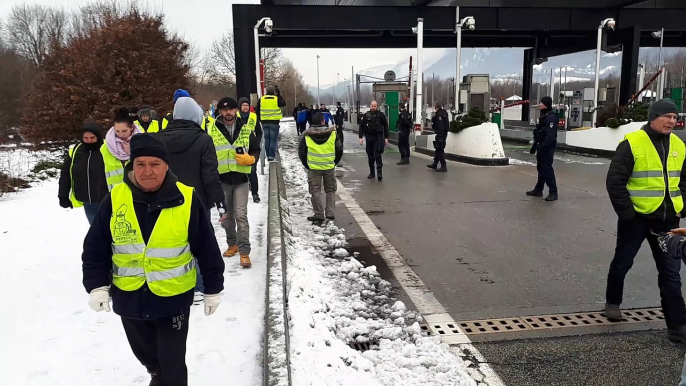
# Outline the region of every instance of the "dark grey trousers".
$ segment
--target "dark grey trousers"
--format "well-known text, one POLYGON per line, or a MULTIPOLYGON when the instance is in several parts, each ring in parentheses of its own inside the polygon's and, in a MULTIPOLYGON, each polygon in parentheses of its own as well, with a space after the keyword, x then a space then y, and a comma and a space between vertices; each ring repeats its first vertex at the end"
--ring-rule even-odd
POLYGON ((324 215, 330 216, 334 216, 335 199, 335 195, 337 188, 337 182, 335 176, 335 169, 325 170, 310 170, 308 172, 308 177, 309 193, 312 195, 311 200, 315 217, 324 218, 324 215), (321 199, 322 184, 326 195, 326 209, 324 209, 321 199))

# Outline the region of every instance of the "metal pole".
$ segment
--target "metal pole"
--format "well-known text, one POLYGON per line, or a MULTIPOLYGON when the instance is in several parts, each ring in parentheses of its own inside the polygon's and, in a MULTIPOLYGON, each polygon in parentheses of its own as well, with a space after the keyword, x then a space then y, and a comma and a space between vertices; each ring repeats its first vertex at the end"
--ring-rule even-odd
POLYGON ((335 100, 336 96, 335 87, 336 89, 336 84, 338 84, 339 80, 339 73, 337 73, 337 78, 336 83, 333 88, 332 106, 335 106, 336 104, 335 100))
POLYGON ((592 123, 592 127, 595 127, 597 119, 598 102, 599 82, 600 68, 599 70, 601 55, 603 28, 602 24, 598 27, 597 46, 595 69, 594 94, 593 104, 592 123))
POLYGON ((461 48, 462 30, 460 22, 459 11, 459 5, 456 8, 456 33, 457 37, 456 68, 455 85, 454 108, 453 108, 456 113, 459 111, 459 96, 460 92, 461 72, 460 63, 461 65, 461 48))
POLYGON ((293 82, 294 86, 294 107, 298 106, 297 105, 297 87, 296 82, 297 76, 294 76, 293 82))
POLYGON ((554 70, 555 69, 551 68, 550 91, 550 95, 548 95, 552 98, 554 98, 555 92, 555 83, 554 70))
POLYGON ((351 82, 350 82, 352 87, 351 92, 351 104, 354 105, 355 105, 355 84, 353 83, 355 78, 354 70, 354 66, 351 66, 351 82))
MULTIPOLYGON (((639 64, 639 83, 637 87, 637 91, 639 91, 644 87, 645 77, 645 67, 643 64, 639 64)), ((642 102, 643 97, 639 94, 637 98, 639 102, 642 102)))
POLYGON ((255 63, 256 85, 256 91, 258 99, 262 96, 261 92, 260 81, 261 76, 260 75, 260 50, 258 32, 259 26, 263 20, 261 20, 254 26, 254 37, 255 53, 254 51, 255 59, 255 63))
POLYGON ((423 86, 422 82, 423 78, 423 18, 418 18, 417 31, 417 82, 416 109, 414 139, 414 143, 416 147, 417 124, 419 127, 421 131, 423 105, 422 98, 422 94, 423 86))
POLYGON ((432 73, 431 96, 431 103, 433 104, 435 101, 434 91, 435 79, 435 73, 432 73))
POLYGON ((318 107, 320 104, 320 93, 319 74, 319 60, 320 56, 318 55, 316 56, 317 62, 317 101, 318 107))
MULTIPOLYGON (((658 83, 658 94, 657 96, 658 100, 663 98, 664 84, 665 75, 663 71, 660 75, 658 83)), ((661 29, 660 40, 660 47, 658 55, 658 65, 659 69, 662 69, 663 67, 661 52, 663 47, 664 32, 664 28, 661 29)))
POLYGON ((501 96, 500 105, 500 114, 501 112, 500 121, 500 129, 503 130, 504 128, 504 111, 505 105, 504 100, 501 96))

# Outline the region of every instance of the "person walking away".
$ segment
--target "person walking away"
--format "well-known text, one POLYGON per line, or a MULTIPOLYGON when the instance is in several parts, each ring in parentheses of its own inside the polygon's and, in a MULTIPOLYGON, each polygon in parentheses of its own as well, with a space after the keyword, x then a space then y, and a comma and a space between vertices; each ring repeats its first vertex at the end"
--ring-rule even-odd
MULTIPOLYGON (((183 89, 177 89, 174 94, 173 97, 173 103, 175 104, 178 99, 182 97, 186 97, 190 98, 190 96, 189 92, 183 89)), ((170 122, 174 120, 172 112, 166 114, 166 116, 162 119, 161 126, 162 130, 166 129, 170 122)), ((204 131, 204 124, 202 127, 204 131)))
POLYGON ((310 126, 313 124, 312 121, 312 116, 318 112, 319 108, 314 106, 315 105, 311 105, 309 111, 308 109, 307 122, 310 126))
POLYGON ((130 157, 130 141, 133 135, 140 134, 142 129, 135 125, 126 108, 120 108, 115 115, 113 126, 106 134, 104 143, 100 148, 105 167, 105 174, 108 190, 112 190, 113 187, 123 181, 124 167, 129 161, 130 157))
POLYGON ((413 127, 412 117, 406 109, 404 103, 399 103, 400 112, 396 124, 396 128, 399 134, 398 148, 402 159, 396 165, 406 165, 410 163, 410 141, 409 139, 411 131, 413 127))
POLYGON ((434 159, 432 164, 427 165, 428 168, 433 169, 437 172, 447 172, 447 169, 445 157, 445 150, 449 128, 449 117, 447 112, 443 108, 442 102, 436 101, 434 105, 435 113, 432 119, 432 129, 435 134, 435 139, 434 144, 435 152, 434 159), (440 162, 440 168, 438 166, 440 162))
POLYGON ((188 378, 185 360, 190 308, 198 268, 204 277, 206 291, 204 312, 206 316, 212 315, 220 304, 225 268, 212 226, 194 189, 179 182, 168 166, 169 155, 163 143, 149 133, 133 136, 131 143, 131 163, 127 165, 123 183, 118 185, 103 199, 93 223, 85 239, 82 257, 83 284, 90 297, 88 303, 92 310, 109 312, 111 299, 114 312, 121 317, 126 337, 135 356, 151 375, 151 385, 187 386, 188 378))
POLYGON ((60 206, 64 208, 74 208, 83 207, 90 226, 93 221, 100 203, 108 192, 103 157, 100 149, 103 144, 102 132, 100 126, 93 122, 85 122, 82 127, 81 143, 70 146, 62 168, 59 180, 59 190, 58 195, 60 206))
POLYGON ((142 131, 146 133, 153 133, 158 132, 160 128, 159 121, 155 120, 152 115, 153 107, 145 105, 140 108, 139 113, 140 119, 134 122, 138 126, 139 126, 142 131))
MULTIPOLYGON (((257 123, 254 126, 254 131, 257 138, 257 142, 261 143, 263 135, 262 125, 255 112, 251 111, 250 103, 248 98, 243 97, 239 99, 240 112, 238 114, 238 119, 241 119, 243 125, 248 124, 251 119, 257 123)), ((258 178, 256 169, 257 161, 251 167, 251 172, 249 175, 250 190, 254 203, 260 203, 258 178)))
POLYGON ((359 141, 362 146, 366 140, 366 150, 370 172, 367 178, 370 179, 377 177, 378 181, 382 181, 382 166, 383 168, 382 156, 385 146, 388 142, 389 133, 387 117, 378 110, 378 104, 375 100, 370 103, 370 110, 363 115, 361 123, 359 127, 359 141), (376 175, 375 172, 375 164, 376 166, 376 175))
POLYGON ((218 161, 218 169, 224 193, 227 212, 220 220, 226 232, 228 248, 224 253, 223 257, 231 257, 239 253, 240 257, 240 265, 247 268, 251 266, 251 261, 249 255, 251 251, 250 238, 250 230, 247 209, 249 186, 249 176, 253 164, 259 159, 260 151, 260 143, 255 132, 256 119, 248 119, 247 124, 241 119, 237 119, 238 104, 233 98, 225 97, 219 101, 218 106, 221 115, 209 126, 208 133, 212 138, 214 143, 218 161))
POLYGON ((281 95, 278 86, 272 87, 271 86, 266 88, 266 95, 260 98, 257 105, 256 113, 262 124, 262 128, 264 132, 265 147, 266 155, 269 161, 275 160, 278 143, 280 121, 282 118, 282 113, 281 108, 286 106, 286 102, 281 95))
POLYGON ((548 185, 549 193, 545 200, 548 201, 554 201, 558 200, 558 191, 553 166, 554 155, 557 143, 557 133, 559 120, 557 115, 552 108, 552 98, 548 96, 544 96, 541 100, 539 106, 541 113, 538 123, 534 132, 534 143, 531 150, 531 154, 536 154, 538 177, 537 183, 533 190, 526 192, 527 196, 542 197, 544 186, 548 185))
MULTIPOLYGON (((168 165, 181 183, 194 188, 197 196, 202 204, 207 218, 211 219, 211 207, 216 207, 221 216, 226 213, 223 190, 219 175, 215 148, 212 140, 200 127, 203 118, 202 109, 191 97, 181 97, 175 102, 173 115, 175 119, 169 123, 166 129, 152 135, 163 142, 168 150, 168 165)), ((200 271, 197 271, 194 304, 201 304, 205 290, 204 283, 200 271)))
POLYGON ((300 135, 304 133, 307 127, 307 126, 309 111, 305 105, 301 103, 301 106, 297 114, 297 127, 298 135, 300 135))
POLYGON ((343 145, 337 135, 335 127, 326 125, 323 115, 319 113, 313 116, 314 125, 307 129, 300 141, 298 151, 299 157, 303 165, 307 169, 308 183, 314 215, 307 218, 309 221, 318 222, 325 220, 335 220, 334 212, 337 183, 335 175, 335 167, 343 156, 343 145), (326 196, 326 208, 323 207, 320 196, 323 185, 326 196))
POLYGON ((680 264, 678 260, 671 259, 660 249, 656 233, 667 232, 678 227, 680 218, 685 215, 683 197, 686 193, 686 171, 684 167, 686 147, 681 139, 672 133, 678 116, 677 106, 670 100, 665 99, 653 103, 650 107, 648 116, 649 122, 641 129, 626 135, 624 140, 619 144, 610 165, 606 181, 607 190, 614 209, 618 216, 617 241, 614 257, 610 265, 607 280, 605 315, 612 320, 622 320, 620 306, 623 299, 624 280, 644 240, 648 240, 658 272, 658 285, 660 289, 661 303, 668 329, 668 339, 681 343, 686 340, 686 310, 681 290, 680 264))
POLYGON ((344 143, 343 130, 345 112, 341 105, 341 102, 337 102, 337 108, 334 119, 336 127, 337 133, 337 137, 340 141, 342 145, 344 143))
POLYGON ((129 109, 129 114, 134 122, 138 120, 139 120, 138 113, 139 110, 137 106, 130 106, 129 109))

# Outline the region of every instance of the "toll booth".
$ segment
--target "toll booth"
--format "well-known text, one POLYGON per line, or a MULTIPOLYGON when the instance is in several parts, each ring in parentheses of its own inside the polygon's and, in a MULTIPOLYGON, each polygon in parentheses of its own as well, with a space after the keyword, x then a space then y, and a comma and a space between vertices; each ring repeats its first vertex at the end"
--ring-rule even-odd
POLYGON ((491 95, 490 76, 487 74, 471 74, 464 76, 463 81, 460 85, 460 101, 459 112, 468 112, 472 107, 477 106, 487 112, 491 110, 491 95))
POLYGON ((373 84, 373 93, 384 93, 384 101, 386 106, 385 111, 388 119, 389 129, 390 131, 397 132, 396 126, 399 110, 399 102, 401 98, 401 94, 407 91, 407 83, 402 82, 381 82, 373 84))

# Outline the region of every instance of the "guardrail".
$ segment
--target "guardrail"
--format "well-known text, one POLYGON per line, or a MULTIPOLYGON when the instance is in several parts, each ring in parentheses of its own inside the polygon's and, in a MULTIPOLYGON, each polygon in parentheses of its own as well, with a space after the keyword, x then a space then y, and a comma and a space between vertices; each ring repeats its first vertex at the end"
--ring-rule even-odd
MULTIPOLYGON (((286 193, 280 161, 269 162, 268 228, 267 233, 267 254, 268 258, 267 271, 264 359, 264 386, 291 386, 290 349, 286 270, 287 265, 286 244, 286 233, 290 233, 290 219, 286 202, 286 193)), ((276 159, 280 159, 278 153, 276 159)))

